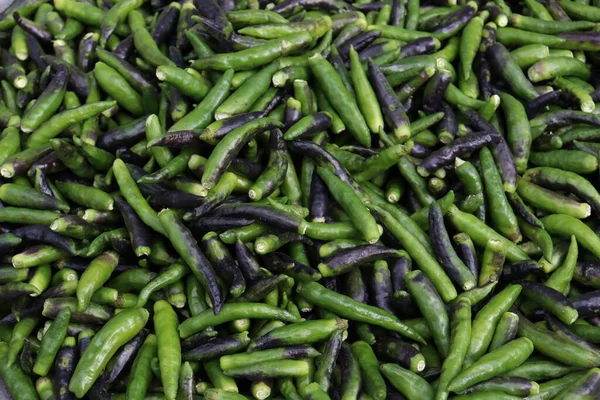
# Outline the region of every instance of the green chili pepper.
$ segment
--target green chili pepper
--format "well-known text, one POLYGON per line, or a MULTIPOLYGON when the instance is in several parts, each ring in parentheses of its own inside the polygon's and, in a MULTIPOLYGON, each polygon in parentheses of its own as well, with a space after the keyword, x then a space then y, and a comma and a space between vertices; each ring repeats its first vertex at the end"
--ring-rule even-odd
POLYGON ((94 69, 94 75, 100 87, 109 95, 116 99, 118 104, 125 109, 137 116, 140 116, 144 114, 144 108, 142 98, 116 70, 101 62, 97 62, 94 69))
POLYGON ((534 350, 532 341, 523 337, 514 340, 485 355, 473 364, 465 369, 449 384, 449 391, 459 392, 466 389, 474 384, 481 382, 494 376, 510 370, 524 362, 534 350))
POLYGON ((426 250, 413 235, 387 212, 380 208, 376 207, 372 207, 375 214, 381 221, 404 246, 411 257, 431 281, 438 292, 444 301, 449 301, 456 297, 456 290, 450 280, 433 255, 426 250))
POLYGON ((215 315, 212 310, 208 309, 195 316, 188 319, 181 323, 179 327, 179 334, 183 339, 210 326, 218 325, 227 322, 242 318, 271 318, 281 320, 288 322, 296 322, 298 318, 284 310, 275 307, 260 303, 237 303, 235 304, 225 304, 219 314, 215 315))
POLYGON ((69 384, 69 390, 81 399, 90 389, 110 359, 122 345, 126 343, 141 331, 144 327, 148 319, 149 314, 147 310, 143 309, 126 309, 113 317, 100 329, 82 355, 76 367, 69 384))
POLYGON ((369 345, 362 341, 357 341, 352 344, 352 353, 359 363, 362 378, 366 393, 373 398, 381 400, 386 398, 387 394, 387 389, 379 368, 379 363, 373 351, 369 345))
POLYGON ((363 145, 370 147, 371 143, 369 131, 364 118, 359 109, 356 103, 351 97, 341 80, 329 62, 318 54, 313 56, 309 60, 309 65, 313 74, 319 83, 320 88, 325 94, 328 100, 334 108, 339 114, 342 120, 349 130, 352 135, 363 145))
POLYGON ((131 397, 133 399, 144 399, 153 375, 150 367, 151 359, 157 355, 157 339, 155 335, 151 334, 146 337, 146 339, 141 348, 140 348, 131 368, 131 380, 128 382, 126 395, 131 397))
POLYGON ((115 268, 118 264, 119 260, 119 256, 117 252, 110 251, 102 254, 93 260, 82 274, 77 289, 77 296, 78 302, 77 311, 82 312, 86 310, 89 305, 92 296, 110 277, 115 268))
POLYGON ((25 374, 21 367, 15 364, 8 366, 6 365, 8 349, 8 343, 0 343, 0 375, 5 383, 9 393, 15 398, 21 398, 29 400, 38 399, 38 395, 32 381, 29 376, 25 374))
POLYGON ((13 365, 17 359, 18 355, 22 349, 25 341, 33 331, 40 321, 38 317, 27 317, 20 320, 13 329, 9 344, 8 351, 5 355, 6 359, 6 366, 9 367, 13 365))
POLYGON ((284 36, 254 47, 249 49, 241 50, 237 52, 225 54, 218 54, 202 57, 192 63, 192 68, 200 70, 207 69, 214 69, 224 71, 228 69, 241 70, 246 70, 261 67, 279 58, 296 52, 314 39, 307 31, 294 34, 284 36))
POLYGON ((379 326, 383 328, 392 330, 418 341, 423 341, 423 338, 415 331, 401 322, 391 314, 376 307, 370 306, 357 302, 346 296, 339 294, 327 289, 318 283, 314 282, 301 282, 297 288, 297 292, 304 298, 310 302, 335 313, 340 316, 356 321, 363 322, 379 326))
POLYGON ((449 352, 442 366, 442 372, 435 396, 436 400, 448 399, 448 384, 459 374, 468 349, 471 333, 471 302, 466 298, 462 298, 455 302, 452 309, 451 332, 449 352))
POLYGON ((380 367, 381 372, 383 373, 393 386, 409 399, 426 398, 433 398, 434 394, 433 388, 431 386, 426 380, 415 373, 405 369, 395 364, 382 364, 380 367))
POLYGON ((499 293, 478 312, 473 321, 471 339, 468 352, 465 360, 465 364, 469 365, 481 358, 486 351, 493 337, 495 326, 504 313, 508 311, 520 293, 523 288, 519 285, 509 285, 499 293))
POLYGON ((179 371, 181 364, 181 352, 180 343, 177 332, 178 326, 178 318, 171 306, 165 300, 160 300, 154 304, 154 315, 153 317, 156 334, 157 348, 157 353, 160 366, 161 378, 166 398, 172 400, 176 398, 177 394, 179 375, 179 371))
POLYGON ((579 220, 568 215, 554 214, 543 218, 542 221, 547 231, 551 234, 556 234, 568 237, 574 236, 577 240, 577 242, 594 254, 600 254, 600 241, 596 240, 598 238, 588 226, 579 220))
POLYGON ((45 145, 48 140, 56 136, 71 124, 85 120, 103 112, 116 105, 117 101, 101 101, 93 103, 87 104, 73 109, 66 110, 51 117, 32 132, 27 141, 27 147, 34 148, 45 145))
POLYGON ((71 310, 68 308, 63 308, 55 318, 50 328, 45 333, 41 343, 35 363, 33 367, 33 372, 40 376, 46 376, 54 364, 55 358, 62 343, 67 334, 67 326, 71 317, 71 310))

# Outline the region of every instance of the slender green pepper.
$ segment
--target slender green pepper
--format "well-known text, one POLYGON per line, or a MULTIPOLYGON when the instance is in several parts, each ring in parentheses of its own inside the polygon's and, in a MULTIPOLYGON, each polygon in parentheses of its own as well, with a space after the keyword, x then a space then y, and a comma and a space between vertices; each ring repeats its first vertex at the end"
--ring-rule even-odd
POLYGON ((521 292, 522 288, 520 285, 509 285, 490 300, 476 315, 472 325, 472 330, 471 339, 468 352, 465 361, 465 365, 470 365, 481 357, 486 351, 492 339, 496 325, 504 313, 508 311, 521 292))
POLYGON ((514 339, 517 333, 519 317, 515 313, 509 312, 505 312, 497 324, 491 343, 490 341, 489 351, 492 351, 514 339))
POLYGON ((113 317, 100 329, 82 355, 76 367, 69 384, 69 390, 79 398, 83 397, 90 389, 110 359, 120 347, 138 334, 145 326, 149 316, 148 310, 143 309, 126 309, 113 317))
POLYGON ((63 111, 51 117, 32 132, 27 141, 27 146, 31 148, 41 147, 46 144, 48 140, 52 139, 73 123, 82 121, 88 119, 109 109, 118 103, 115 101, 99 101, 63 111))
POLYGON ((162 234, 166 234, 162 226, 155 211, 149 206, 129 172, 125 163, 121 159, 116 159, 113 164, 113 168, 112 169, 123 196, 136 212, 142 221, 156 231, 162 234))
POLYGON ((407 399, 412 400, 420 399, 424 398, 431 399, 434 397, 434 392, 432 387, 425 379, 413 372, 405 369, 395 364, 383 364, 379 367, 381 371, 396 389, 400 391, 407 399))
POLYGON ((163 300, 154 303, 154 314, 153 319, 156 333, 157 351, 160 367, 162 383, 166 398, 170 400, 175 400, 177 393, 179 377, 179 371, 181 364, 181 347, 177 331, 179 325, 177 316, 170 304, 163 300))
POLYGON ((46 376, 54 364, 55 358, 62 343, 67 334, 67 327, 71 317, 71 310, 68 308, 64 308, 58 313, 51 326, 45 334, 40 345, 40 349, 37 356, 36 361, 33 367, 33 372, 40 376, 46 376))
POLYGON ((568 237, 574 236, 577 240, 577 242, 597 256, 600 255, 600 240, 586 224, 575 218, 567 215, 559 214, 553 214, 541 219, 548 233, 568 237))
POLYGON ((458 230, 467 233, 472 239, 474 243, 481 247, 485 247, 485 245, 489 239, 495 239, 503 241, 505 246, 505 252, 507 260, 513 262, 526 260, 530 258, 514 243, 490 228, 478 218, 470 214, 464 213, 454 206, 451 206, 447 214, 452 222, 458 230))
POLYGON ((370 134, 364 118, 357 105, 333 68, 320 54, 312 56, 309 60, 309 64, 311 71, 318 81, 320 89, 322 89, 330 103, 339 114, 350 133, 363 145, 370 147, 371 143, 370 134))
POLYGON ((352 188, 340 180, 331 170, 319 166, 316 171, 323 180, 336 200, 351 217, 353 222, 357 229, 361 231, 366 241, 373 244, 379 240, 380 234, 379 229, 375 220, 370 214, 368 210, 362 202, 354 192, 352 188))
POLYGON ((374 399, 382 400, 386 398, 387 394, 387 389, 379 368, 379 363, 371 347, 365 341, 356 341, 351 346, 353 355, 358 361, 361 370, 361 374, 366 393, 374 399))
POLYGON ((328 289, 316 282, 300 282, 297 287, 297 293, 310 302, 345 318, 374 325, 397 332, 411 339, 422 342, 423 338, 414 330, 404 324, 391 314, 376 307, 370 306, 353 300, 347 296, 332 291, 328 289))
POLYGON ((146 339, 139 350, 131 368, 130 374, 131 378, 128 382, 126 396, 134 400, 143 400, 153 377, 150 365, 152 358, 157 356, 157 339, 155 335, 151 334, 146 337, 146 339))
POLYGON ((20 147, 20 138, 18 133, 18 129, 12 127, 8 127, 3 130, 0 136, 0 166, 4 163, 6 159, 19 151, 20 147))
POLYGON ((15 364, 8 366, 6 364, 8 349, 8 344, 3 342, 0 345, 0 375, 5 383, 9 393, 15 398, 27 400, 34 400, 39 398, 33 383, 30 378, 21 368, 21 367, 15 364))
POLYGON ((508 371, 520 365, 530 356, 534 349, 532 341, 527 338, 522 337, 512 341, 489 353, 483 356, 477 361, 462 371, 458 375, 449 385, 449 390, 455 392, 459 392, 464 390, 475 384, 508 371))
POLYGON ((118 264, 119 260, 119 253, 112 251, 108 251, 95 258, 85 270, 81 276, 77 289, 77 296, 78 302, 77 311, 82 312, 86 310, 91 300, 92 295, 107 281, 118 264))
POLYGON ((480 152, 480 163, 482 170, 482 174, 488 202, 490 203, 490 211, 492 219, 500 233, 514 242, 519 242, 522 238, 515 215, 507 200, 506 195, 502 189, 502 181, 499 173, 496 167, 491 153, 487 148, 483 148, 480 152))
POLYGON ((179 325, 179 334, 181 338, 185 338, 210 326, 216 326, 231 321, 243 318, 259 319, 264 318, 276 319, 288 322, 297 322, 298 318, 290 313, 279 308, 265 304, 259 303, 234 303, 230 304, 225 304, 219 314, 215 315, 210 308, 193 317, 187 319, 179 325))
POLYGON ((591 368, 598 363, 600 356, 597 352, 593 351, 574 342, 565 340, 553 332, 538 326, 529 321, 523 316, 519 314, 519 325, 518 336, 530 339, 533 343, 536 351, 553 359, 561 362, 566 365, 582 368, 591 368))
POLYGON ((455 288, 447 275, 437 261, 412 234, 388 213, 381 208, 376 206, 371 208, 375 214, 380 220, 403 245, 411 257, 431 281, 438 292, 444 301, 449 301, 455 298, 457 294, 455 288))
POLYGON ((412 271, 405 276, 406 285, 408 290, 428 324, 429 328, 433 335, 433 338, 439 353, 445 358, 449 354, 450 334, 450 326, 449 319, 442 300, 429 279, 420 271, 412 271))
POLYGON ((30 336, 34 328, 39 324, 39 317, 27 317, 22 319, 14 326, 10 340, 7 354, 6 355, 6 366, 9 367, 13 365, 17 359, 18 355, 22 349, 26 338, 30 336))
POLYGON ((277 39, 269 41, 251 48, 242 50, 232 53, 218 54, 201 57, 192 63, 192 68, 200 70, 211 69, 222 71, 233 69, 237 71, 258 68, 278 59, 279 58, 296 52, 314 39, 308 32, 301 32, 291 35, 287 35, 277 39))
POLYGON ((435 397, 436 400, 444 400, 448 398, 448 386, 453 379, 459 374, 466 355, 468 350, 471 334, 471 301, 467 298, 463 298, 456 301, 452 309, 453 310, 451 322, 451 332, 449 352, 442 366, 442 370, 435 397))
POLYGON ((360 62, 358 53, 351 47, 349 55, 351 64, 351 76, 353 84, 357 93, 357 99, 358 105, 365 119, 368 126, 372 133, 378 133, 384 126, 383 116, 374 91, 360 62))

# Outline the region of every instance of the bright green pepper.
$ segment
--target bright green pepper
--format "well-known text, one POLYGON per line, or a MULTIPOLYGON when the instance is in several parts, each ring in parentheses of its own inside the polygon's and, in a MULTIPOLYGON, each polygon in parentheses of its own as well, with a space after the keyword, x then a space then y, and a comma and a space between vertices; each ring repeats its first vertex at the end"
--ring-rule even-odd
POLYGON ((113 317, 100 329, 82 355, 76 367, 69 384, 69 390, 79 398, 83 397, 90 389, 110 359, 117 351, 122 346, 138 334, 145 326, 149 316, 148 310, 142 309, 126 309, 113 317))

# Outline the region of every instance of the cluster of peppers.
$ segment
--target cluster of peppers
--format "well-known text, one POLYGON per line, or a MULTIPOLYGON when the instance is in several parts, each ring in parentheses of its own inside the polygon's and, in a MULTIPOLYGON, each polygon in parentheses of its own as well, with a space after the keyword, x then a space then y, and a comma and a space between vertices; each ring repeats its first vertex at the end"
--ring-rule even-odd
POLYGON ((453 0, 281 0, 185 0, 169 3, 164 0, 22 0, 0 14, 0 376, 14 399, 111 399, 224 400, 282 398, 287 400, 484 399, 595 399, 600 393, 600 194, 597 189, 600 142, 600 80, 600 3, 596 0, 457 1, 453 0))

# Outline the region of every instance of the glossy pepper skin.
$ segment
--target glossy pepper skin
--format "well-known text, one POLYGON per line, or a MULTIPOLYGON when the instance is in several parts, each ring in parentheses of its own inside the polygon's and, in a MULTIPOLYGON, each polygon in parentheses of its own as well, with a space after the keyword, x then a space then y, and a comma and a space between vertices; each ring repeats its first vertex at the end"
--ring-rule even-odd
POLYGON ((46 376, 53 364, 62 342, 65 338, 67 333, 67 326, 71 317, 71 311, 69 308, 65 308, 59 312, 51 326, 44 336, 45 340, 42 341, 36 362, 33 367, 33 371, 40 376, 46 376))
POLYGON ((31 0, 0 13, 0 302, 0 373, 14 399, 147 398, 191 399, 195 396, 215 400, 282 396, 288 399, 430 399, 591 398, 598 390, 600 325, 600 242, 597 234, 600 200, 596 184, 600 146, 600 117, 593 111, 600 98, 595 72, 600 44, 598 0, 588 5, 569 0, 468 2, 415 0, 348 4, 334 0, 255 0, 113 1, 31 0))
POLYGON ((147 322, 149 315, 148 311, 144 309, 127 309, 116 315, 108 321, 93 338, 90 344, 82 355, 75 369, 69 385, 69 390, 79 398, 83 397, 90 389, 110 359, 116 352, 118 348, 134 337, 143 329, 147 322))
POLYGON ((167 301, 159 301, 154 304, 154 315, 153 317, 157 341, 157 351, 161 374, 161 378, 165 392, 165 396, 169 399, 175 399, 177 395, 177 391, 179 379, 179 371, 181 364, 181 346, 177 332, 178 326, 178 319, 171 305, 167 301))
POLYGON ((496 322, 501 317, 504 312, 508 311, 517 297, 521 293, 522 287, 519 285, 509 285, 500 294, 494 297, 494 301, 488 304, 477 313, 472 325, 471 340, 465 362, 469 364, 481 357, 485 352, 489 344, 492 339, 496 322))
POLYGON ((178 329, 180 337, 185 338, 210 326, 218 325, 223 323, 242 318, 270 318, 277 319, 289 322, 297 322, 299 318, 288 312, 277 307, 261 303, 241 303, 237 304, 225 304, 221 312, 215 315, 212 309, 206 310, 194 317, 188 319, 181 324, 178 329))
POLYGON ((341 316, 345 317, 349 319, 378 325, 405 335, 415 340, 422 341, 422 337, 415 331, 398 320, 392 315, 375 307, 362 304, 351 300, 346 296, 337 293, 330 290, 315 282, 304 282, 298 287, 297 291, 307 298, 313 301, 318 301, 321 306, 327 308, 341 316))
POLYGON ((356 103, 341 81, 341 80, 331 65, 321 55, 315 55, 309 59, 309 65, 313 74, 317 77, 329 101, 340 115, 345 125, 350 128, 353 135, 360 143, 368 147, 371 145, 370 134, 364 118, 360 112, 356 103))
POLYGON ((448 386, 453 379, 459 374, 467 352, 471 334, 471 301, 467 298, 463 298, 457 300, 452 309, 450 348, 448 355, 442 365, 442 373, 440 377, 440 382, 434 398, 439 400, 448 398, 448 386))
POLYGON ((26 399, 37 399, 38 397, 34 384, 29 376, 24 373, 19 365, 6 366, 7 355, 8 351, 8 343, 0 343, 0 361, 2 366, 0 370, 0 374, 5 382, 8 390, 11 395, 16 398, 17 396, 26 399))
POLYGON ((435 291, 434 287, 425 275, 419 271, 412 271, 405 276, 405 281, 409 292, 412 296, 424 316, 433 335, 436 346, 441 354, 447 355, 449 351, 450 335, 450 325, 448 316, 442 306, 442 301, 435 291), (427 293, 427 298, 421 295, 427 293))
POLYGON ((528 338, 520 338, 514 340, 503 346, 487 354, 459 374, 450 384, 449 391, 459 392, 474 384, 487 379, 492 376, 509 370, 519 365, 528 358, 533 351, 533 343, 528 338))

